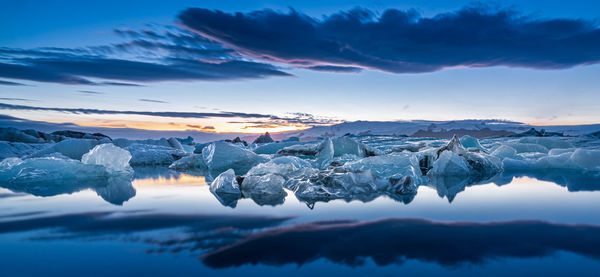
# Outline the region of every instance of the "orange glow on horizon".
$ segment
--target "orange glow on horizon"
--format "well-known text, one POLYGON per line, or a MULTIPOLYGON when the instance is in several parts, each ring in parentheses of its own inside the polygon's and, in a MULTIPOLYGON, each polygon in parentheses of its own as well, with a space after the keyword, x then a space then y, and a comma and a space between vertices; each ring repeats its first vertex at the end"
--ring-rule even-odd
MULTIPOLYGON (((188 123, 182 122, 157 122, 143 121, 121 120, 100 120, 91 119, 87 120, 68 121, 80 126, 89 127, 118 128, 128 128, 144 130, 161 131, 197 131, 215 133, 233 133, 256 134, 264 134, 265 132, 276 133, 291 131, 298 131, 310 128, 311 126, 302 124, 284 125, 278 125, 272 124, 268 127, 252 127, 252 124, 248 123, 235 123, 215 124, 209 125, 214 128, 202 128, 190 127, 188 123)), ((52 123, 65 123, 65 121, 55 120, 51 120, 52 123)))

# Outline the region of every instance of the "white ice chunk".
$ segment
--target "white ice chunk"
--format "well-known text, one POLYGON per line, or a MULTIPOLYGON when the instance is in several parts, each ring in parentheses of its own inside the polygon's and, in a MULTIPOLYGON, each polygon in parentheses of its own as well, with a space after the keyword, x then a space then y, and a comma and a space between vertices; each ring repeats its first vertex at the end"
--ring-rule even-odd
POLYGON ((265 163, 258 164, 248 171, 247 176, 252 175, 257 175, 276 174, 281 176, 287 179, 292 176, 301 171, 302 169, 311 167, 311 164, 309 162, 294 156, 284 156, 275 158, 265 163))
POLYGON ((214 193, 219 195, 223 194, 227 194, 239 197, 241 197, 241 193, 239 185, 236 179, 235 171, 233 169, 229 169, 217 176, 210 185, 210 191, 214 193))
POLYGON ((283 187, 285 180, 282 176, 274 174, 266 174, 264 175, 256 175, 246 176, 243 181, 241 187, 243 196, 254 200, 258 205, 275 205, 283 203, 284 199, 287 194, 284 190, 283 187))
POLYGON ((82 163, 87 164, 92 164, 101 165, 105 167, 108 171, 115 172, 124 171, 128 171, 132 170, 129 164, 129 162, 132 156, 128 151, 109 143, 98 145, 91 150, 87 153, 82 156, 82 163))
POLYGON ((359 160, 348 162, 342 166, 342 168, 353 171, 364 171, 369 170, 379 177, 388 178, 395 176, 412 176, 416 178, 420 177, 422 175, 420 169, 418 160, 415 155, 403 153, 396 153, 391 155, 367 157, 359 160))
POLYGON ((207 146, 202 150, 202 154, 205 163, 210 170, 214 172, 221 172, 231 168, 237 172, 242 174, 246 172, 255 165, 267 161, 267 159, 252 152, 226 142, 216 142, 207 146))
POLYGON ((427 175, 438 176, 468 176, 471 172, 468 164, 466 160, 458 154, 454 152, 446 150, 441 153, 438 158, 433 164, 433 167, 428 171, 427 175))

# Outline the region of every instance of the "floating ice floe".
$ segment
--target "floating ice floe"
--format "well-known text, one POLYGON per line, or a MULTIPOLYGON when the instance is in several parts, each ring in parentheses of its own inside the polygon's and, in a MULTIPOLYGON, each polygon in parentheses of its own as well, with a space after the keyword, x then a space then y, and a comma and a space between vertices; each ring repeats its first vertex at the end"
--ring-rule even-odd
POLYGON ((198 169, 202 169, 207 168, 207 167, 204 161, 203 155, 199 154, 191 154, 189 155, 184 157, 172 163, 169 167, 170 169, 181 170, 198 169))
POLYGON ((104 199, 114 204, 121 204, 135 195, 135 191, 131 185, 131 181, 133 173, 128 163, 131 156, 128 152, 111 144, 103 144, 97 146, 89 152, 83 155, 83 162, 60 155, 62 154, 47 157, 21 158, 9 158, 0 162, 0 186, 15 191, 21 191, 40 196, 51 196, 60 194, 71 193, 90 188, 94 189, 104 199))
POLYGON ((177 160, 187 155, 183 150, 170 147, 148 144, 143 144, 135 143, 123 148, 130 152, 132 156, 130 163, 132 166, 155 165, 162 165, 167 166, 172 164, 177 160))
POLYGON ((235 207, 237 204, 237 200, 241 198, 242 194, 241 193, 240 187, 233 169, 230 169, 223 172, 216 177, 211 183, 209 187, 210 190, 221 203, 226 206, 235 207))
POLYGON ((239 147, 227 142, 214 142, 207 146, 202 151, 202 155, 205 163, 210 171, 217 174, 229 169, 233 169, 240 174, 244 174, 255 165, 267 161, 268 159, 248 150, 239 147))
POLYGON ((88 152, 93 148, 100 143, 98 140, 88 139, 67 139, 51 145, 47 147, 31 154, 30 157, 40 157, 49 154, 56 153, 60 153, 72 159, 80 160, 83 155, 88 152))

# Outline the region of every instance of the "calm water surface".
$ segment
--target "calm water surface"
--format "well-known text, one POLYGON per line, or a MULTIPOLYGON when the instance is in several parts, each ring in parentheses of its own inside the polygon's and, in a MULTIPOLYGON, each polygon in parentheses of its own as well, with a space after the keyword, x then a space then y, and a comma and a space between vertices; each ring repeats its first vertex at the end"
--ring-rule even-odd
POLYGON ((556 172, 533 176, 506 173, 492 183, 468 186, 438 187, 421 186, 414 197, 395 199, 383 196, 367 202, 338 200, 311 205, 300 201, 289 191, 283 203, 275 206, 259 205, 251 199, 241 199, 234 208, 223 206, 210 192, 204 178, 160 169, 145 168, 138 170, 130 187, 92 188, 70 193, 36 191, 18 192, 0 188, 0 276, 36 276, 40 275, 93 276, 144 274, 166 276, 218 275, 225 276, 274 276, 341 275, 354 276, 375 275, 388 276, 404 274, 410 276, 529 276, 538 274, 595 276, 600 268, 600 190, 600 184, 596 179, 556 172))

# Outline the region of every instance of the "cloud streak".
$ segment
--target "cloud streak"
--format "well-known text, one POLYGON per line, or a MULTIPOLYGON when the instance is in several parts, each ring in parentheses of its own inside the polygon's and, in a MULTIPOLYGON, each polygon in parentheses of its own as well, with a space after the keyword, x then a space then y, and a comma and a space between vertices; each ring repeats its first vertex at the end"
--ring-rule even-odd
MULTIPOLYGON (((264 78, 274 76, 289 76, 291 75, 270 64, 255 61, 242 57, 232 49, 225 48, 219 43, 181 29, 172 28, 159 34, 151 29, 140 32, 130 30, 126 31, 119 30, 115 32, 128 40, 120 43, 79 48, 68 48, 46 47, 30 49, 8 48, 0 48, 0 77, 22 80, 75 85, 84 85, 141 86, 137 83, 144 83, 166 81, 209 81, 264 78)), ((0 84, 13 85, 18 83, 3 81, 0 84)))
POLYGON ((287 13, 267 9, 244 13, 226 13, 221 11, 198 8, 189 8, 178 14, 182 24, 202 35, 218 41, 250 56, 297 65, 310 66, 309 69, 339 71, 340 66, 354 68, 372 69, 396 73, 413 73, 430 72, 452 67, 479 67, 502 66, 542 69, 558 69, 600 62, 600 30, 594 22, 580 19, 543 19, 524 15, 512 9, 495 9, 482 5, 472 5, 453 12, 440 13, 432 17, 422 17, 414 10, 389 9, 378 15, 367 9, 357 8, 332 14, 321 19, 312 17, 292 9, 287 13))
MULTIPOLYGON (((293 124, 314 125, 328 124, 334 121, 327 119, 322 119, 309 114, 298 113, 285 117, 267 114, 221 111, 223 112, 164 112, 142 111, 116 110, 93 109, 81 108, 42 107, 35 106, 19 105, 0 103, 0 110, 42 111, 47 112, 56 112, 76 114, 101 115, 136 115, 162 117, 182 118, 191 119, 224 118, 237 118, 254 119, 254 120, 231 122, 229 123, 252 124, 270 124, 282 126, 293 124)), ((201 129, 215 129, 211 126, 205 126, 201 129)), ((197 127, 202 127, 200 126, 191 125, 197 127)))

